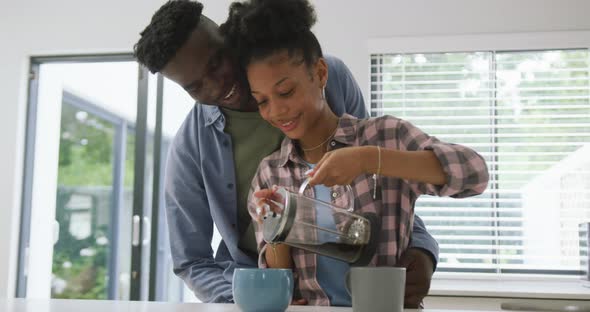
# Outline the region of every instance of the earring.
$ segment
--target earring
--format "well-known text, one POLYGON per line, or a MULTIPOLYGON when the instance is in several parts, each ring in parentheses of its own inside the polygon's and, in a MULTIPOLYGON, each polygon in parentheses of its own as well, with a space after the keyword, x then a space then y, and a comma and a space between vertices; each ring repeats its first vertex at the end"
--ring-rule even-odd
POLYGON ((325 100, 326 100, 325 87, 324 85, 321 89, 322 99, 325 100))

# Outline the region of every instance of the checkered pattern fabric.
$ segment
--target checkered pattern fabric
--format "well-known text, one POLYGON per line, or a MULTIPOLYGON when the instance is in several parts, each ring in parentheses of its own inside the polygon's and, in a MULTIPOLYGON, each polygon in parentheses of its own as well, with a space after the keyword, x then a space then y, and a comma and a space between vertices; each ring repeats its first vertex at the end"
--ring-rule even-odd
MULTIPOLYGON (((365 119, 357 119, 349 115, 345 115, 339 119, 338 127, 329 145, 329 150, 354 146, 378 145, 384 148, 405 151, 433 150, 447 176, 447 183, 440 186, 381 176, 377 180, 377 197, 373 198, 373 183, 372 175, 364 174, 356 178, 351 185, 355 197, 354 208, 355 213, 369 212, 376 213, 383 220, 377 252, 369 265, 374 266, 394 266, 399 258, 410 242, 414 213, 414 205, 419 195, 424 194, 461 198, 481 194, 487 186, 488 172, 484 159, 474 151, 464 146, 446 143, 426 134, 409 122, 390 116, 365 119)), ((270 188, 275 185, 296 193, 306 177, 304 173, 310 168, 300 156, 295 142, 286 137, 279 150, 263 159, 253 180, 250 191, 248 208, 253 217, 256 209, 256 201, 253 197, 253 193, 261 189, 270 188)), ((330 305, 329 299, 316 280, 316 254, 293 247, 294 272, 297 279, 298 290, 303 298, 307 299, 311 305, 330 305)), ((349 204, 345 186, 336 186, 331 188, 333 204, 346 208, 349 204)), ((260 252, 259 267, 266 267, 264 253, 266 248, 261 227, 257 225, 256 236, 260 252)), ((313 188, 306 188, 305 195, 314 198, 313 188)))

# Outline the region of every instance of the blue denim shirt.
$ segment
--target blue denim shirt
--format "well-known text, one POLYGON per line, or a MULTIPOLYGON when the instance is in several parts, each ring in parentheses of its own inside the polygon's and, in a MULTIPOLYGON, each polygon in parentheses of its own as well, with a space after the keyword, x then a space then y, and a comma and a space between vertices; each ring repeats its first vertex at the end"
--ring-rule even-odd
MULTIPOLYGON (((239 234, 237 227, 238 219, 236 198, 235 173, 231 137, 224 132, 225 124, 225 117, 217 106, 196 104, 188 115, 177 133, 168 154, 165 187, 166 209, 174 271, 203 302, 233 302, 232 289, 233 270, 238 267, 257 267, 257 260, 250 257, 238 248, 239 234), (215 256, 211 245, 215 225, 222 239, 215 256)), ((342 61, 334 57, 326 56, 329 73, 326 90, 326 96, 332 110, 338 115, 346 113, 363 118, 368 116, 360 89, 349 70, 342 61)), ((436 264, 438 253, 438 244, 427 232, 421 220, 416 216, 411 246, 428 250, 436 264)))

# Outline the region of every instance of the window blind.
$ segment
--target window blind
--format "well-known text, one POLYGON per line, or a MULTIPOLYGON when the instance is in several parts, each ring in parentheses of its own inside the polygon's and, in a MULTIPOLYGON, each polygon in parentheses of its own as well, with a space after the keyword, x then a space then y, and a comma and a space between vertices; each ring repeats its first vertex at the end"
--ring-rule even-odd
POLYGON ((425 222, 429 231, 439 243, 441 253, 437 271, 463 272, 576 275, 581 269, 579 223, 590 221, 590 53, 588 49, 520 51, 486 51, 459 53, 401 54, 371 54, 371 116, 389 114, 410 121, 427 133, 444 141, 462 144, 475 149, 486 159, 490 174, 489 186, 485 194, 465 199, 458 199, 423 196, 417 201, 416 212, 425 222))

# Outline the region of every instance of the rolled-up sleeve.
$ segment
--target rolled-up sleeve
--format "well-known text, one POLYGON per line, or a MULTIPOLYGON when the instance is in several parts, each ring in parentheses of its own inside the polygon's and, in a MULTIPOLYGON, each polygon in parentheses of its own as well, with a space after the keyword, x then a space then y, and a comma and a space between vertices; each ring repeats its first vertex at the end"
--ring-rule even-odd
POLYGON ((484 192, 487 186, 489 178, 488 169, 484 158, 472 149, 462 145, 442 142, 435 137, 428 135, 418 128, 407 121, 399 120, 396 130, 400 149, 410 151, 429 150, 433 151, 440 163, 447 179, 445 185, 437 185, 422 183, 412 183, 418 193, 440 196, 448 196, 456 198, 460 198, 472 196, 480 194, 484 192))

